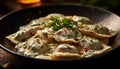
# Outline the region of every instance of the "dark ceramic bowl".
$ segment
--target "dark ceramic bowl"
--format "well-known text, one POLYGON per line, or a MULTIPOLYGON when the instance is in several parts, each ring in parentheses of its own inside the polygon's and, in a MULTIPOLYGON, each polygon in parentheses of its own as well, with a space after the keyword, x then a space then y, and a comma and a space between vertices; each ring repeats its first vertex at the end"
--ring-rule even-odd
POLYGON ((45 16, 51 13, 61 13, 67 15, 74 15, 83 16, 87 17, 91 19, 96 23, 100 23, 107 26, 109 28, 117 32, 117 35, 115 37, 111 38, 110 37, 109 45, 112 46, 112 50, 109 51, 105 53, 99 54, 99 55, 88 58, 73 60, 68 60, 71 61, 86 61, 93 60, 97 59, 101 57, 102 57, 106 58, 104 56, 108 54, 112 53, 112 51, 116 50, 120 45, 120 17, 113 13, 109 11, 102 9, 94 7, 85 6, 81 5, 62 4, 58 5, 47 5, 33 8, 25 9, 17 11, 12 12, 6 15, 1 18, 0 19, 0 47, 10 54, 16 58, 19 58, 26 61, 30 61, 31 64, 33 61, 33 65, 35 60, 37 62, 35 63, 48 62, 60 62, 62 61, 69 62, 64 60, 57 61, 59 60, 54 60, 38 59, 28 57, 18 54, 14 51, 14 45, 9 42, 5 39, 5 35, 6 36, 15 32, 19 29, 19 27, 28 23, 33 19, 35 19, 39 17, 45 16))

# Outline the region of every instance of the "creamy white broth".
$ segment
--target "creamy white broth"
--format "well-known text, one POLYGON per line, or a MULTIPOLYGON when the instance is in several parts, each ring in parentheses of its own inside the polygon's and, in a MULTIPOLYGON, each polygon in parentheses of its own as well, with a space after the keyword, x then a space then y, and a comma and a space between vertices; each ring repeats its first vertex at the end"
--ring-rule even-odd
POLYGON ((106 27, 102 26, 101 24, 97 24, 95 23, 90 19, 86 17, 74 15, 68 16, 58 13, 53 13, 44 17, 36 18, 38 19, 31 20, 31 22, 26 25, 20 27, 19 30, 14 33, 7 36, 5 37, 8 39, 13 43, 15 44, 15 49, 17 49, 17 52, 20 54, 31 57, 39 59, 47 59, 56 60, 65 59, 65 60, 69 59, 86 58, 96 55, 100 54, 109 50, 113 48, 112 47, 107 45, 110 37, 112 37, 115 32, 111 30, 106 27))

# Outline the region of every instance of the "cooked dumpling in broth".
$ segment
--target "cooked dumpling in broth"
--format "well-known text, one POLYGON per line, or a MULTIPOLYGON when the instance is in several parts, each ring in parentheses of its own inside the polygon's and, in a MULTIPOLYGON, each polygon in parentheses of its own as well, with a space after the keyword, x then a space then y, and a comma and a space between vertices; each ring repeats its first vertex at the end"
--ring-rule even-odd
POLYGON ((84 24, 79 24, 79 31, 86 35, 89 35, 94 37, 103 38, 108 38, 113 36, 117 33, 114 31, 110 30, 106 27, 101 25, 102 24, 90 24, 92 25, 84 24))
POLYGON ((14 33, 7 36, 5 37, 13 43, 15 44, 15 48, 19 54, 39 59, 48 59, 55 60, 66 59, 64 60, 71 59, 76 59, 85 58, 100 54, 109 50, 113 48, 112 47, 107 45, 109 41, 109 38, 114 36, 116 33, 116 32, 111 30, 104 26, 103 25, 94 23, 92 20, 86 17, 74 15, 67 16, 59 13, 53 13, 43 17, 41 17, 33 20, 28 24, 20 27, 18 31, 14 33))

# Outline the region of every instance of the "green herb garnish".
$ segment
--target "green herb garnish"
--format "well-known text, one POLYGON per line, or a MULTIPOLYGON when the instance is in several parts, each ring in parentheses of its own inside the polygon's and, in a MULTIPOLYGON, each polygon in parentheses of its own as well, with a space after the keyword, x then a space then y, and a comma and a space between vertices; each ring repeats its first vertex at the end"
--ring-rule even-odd
POLYGON ((89 40, 93 43, 95 42, 93 40, 89 40))
POLYGON ((95 27, 96 30, 97 28, 97 31, 100 27, 101 26, 97 24, 95 27))
POLYGON ((61 19, 61 20, 57 18, 51 17, 52 23, 51 22, 51 26, 54 30, 58 30, 65 27, 68 28, 72 29, 72 30, 76 28, 77 26, 77 22, 72 20, 68 20, 65 18, 61 19))
POLYGON ((67 46, 68 49, 72 49, 72 47, 68 45, 67 46))

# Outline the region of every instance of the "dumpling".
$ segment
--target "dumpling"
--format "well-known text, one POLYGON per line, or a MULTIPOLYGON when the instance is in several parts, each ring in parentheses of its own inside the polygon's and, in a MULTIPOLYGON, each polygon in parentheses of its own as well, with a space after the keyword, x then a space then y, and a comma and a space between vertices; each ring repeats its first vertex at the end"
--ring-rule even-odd
POLYGON ((90 25, 83 24, 79 25, 79 31, 83 33, 81 34, 89 35, 94 37, 103 38, 108 38, 113 36, 117 33, 114 31, 110 30, 106 27, 102 26, 101 24, 97 24, 91 25, 90 25))
POLYGON ((101 41, 95 38, 90 37, 86 36, 84 36, 80 41, 80 45, 82 49, 81 51, 80 49, 80 54, 81 52, 83 56, 84 55, 86 57, 91 56, 92 54, 92 56, 96 54, 99 54, 111 49, 111 48, 112 47, 108 46, 101 41))
POLYGON ((76 59, 81 57, 80 56, 78 52, 78 50, 75 46, 68 44, 60 44, 60 46, 59 44, 55 50, 55 52, 52 52, 54 53, 49 56, 53 59, 74 59, 72 58, 76 59))
POLYGON ((19 31, 8 36, 5 37, 10 40, 12 42, 16 44, 19 44, 20 42, 24 42, 36 34, 36 31, 40 29, 39 27, 34 27, 30 28, 26 28, 19 30, 19 31))
POLYGON ((50 47, 43 41, 39 38, 32 38, 27 41, 22 43, 21 43, 15 46, 17 47, 14 48, 18 49, 18 52, 24 54, 22 55, 31 56, 35 56, 35 55, 48 53, 50 49, 49 50, 50 47), (35 54, 36 53, 38 54, 35 54))
POLYGON ((35 36, 37 36, 43 40, 44 40, 49 43, 52 42, 56 41, 53 39, 53 33, 52 35, 53 31, 52 32, 51 28, 47 28, 47 27, 41 30, 38 30, 35 36))
POLYGON ((74 34, 76 33, 72 30, 68 28, 63 28, 61 29, 56 32, 55 31, 53 38, 57 41, 64 42, 68 42, 72 43, 70 42, 76 43, 78 41, 74 39, 77 39, 75 38, 80 39, 82 36, 80 32, 78 34, 74 34), (78 37, 75 36, 78 35, 78 37))
POLYGON ((86 17, 80 16, 76 16, 75 14, 72 18, 73 21, 82 22, 80 23, 87 24, 93 24, 93 21, 90 19, 86 17))

